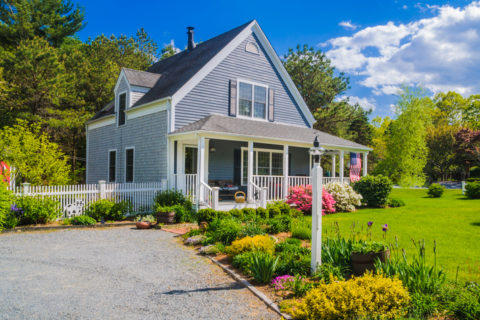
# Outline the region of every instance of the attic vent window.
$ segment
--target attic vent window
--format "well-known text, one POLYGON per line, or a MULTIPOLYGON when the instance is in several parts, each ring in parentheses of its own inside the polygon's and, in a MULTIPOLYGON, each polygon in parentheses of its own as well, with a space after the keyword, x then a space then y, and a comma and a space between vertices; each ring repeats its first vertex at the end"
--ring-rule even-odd
POLYGON ((255 54, 259 55, 259 48, 256 43, 252 42, 248 42, 245 49, 246 51, 255 54))

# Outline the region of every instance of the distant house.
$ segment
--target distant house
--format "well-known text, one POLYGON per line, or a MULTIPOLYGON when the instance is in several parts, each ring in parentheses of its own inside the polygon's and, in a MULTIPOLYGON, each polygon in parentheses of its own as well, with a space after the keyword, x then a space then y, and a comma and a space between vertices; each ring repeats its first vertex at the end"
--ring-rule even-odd
POLYGON ((257 197, 259 188, 267 188, 269 200, 284 198, 288 186, 307 182, 312 164, 308 151, 316 135, 335 163, 338 156, 340 170, 331 169, 332 180, 343 180, 344 154, 348 152, 364 153, 364 166, 369 147, 312 129, 314 118, 265 35, 256 21, 252 21, 197 45, 193 41, 193 28, 188 28, 188 48, 167 59, 155 63, 146 72, 123 68, 119 76, 114 91, 116 97, 87 123, 87 183, 95 183, 99 180, 122 183, 165 181, 170 188, 179 188, 192 197, 206 194, 214 187, 220 187, 220 199, 228 199, 236 190, 243 190, 252 202, 257 197))

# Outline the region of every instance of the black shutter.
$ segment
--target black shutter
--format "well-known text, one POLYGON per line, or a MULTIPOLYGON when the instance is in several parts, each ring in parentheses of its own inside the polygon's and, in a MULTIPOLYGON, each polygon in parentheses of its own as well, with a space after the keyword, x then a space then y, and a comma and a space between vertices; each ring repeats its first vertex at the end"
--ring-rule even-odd
POLYGON ((273 122, 274 120, 274 89, 270 88, 269 87, 268 104, 268 120, 273 122))
POLYGON ((229 110, 230 116, 236 116, 237 114, 237 81, 235 80, 230 80, 230 103, 229 110))

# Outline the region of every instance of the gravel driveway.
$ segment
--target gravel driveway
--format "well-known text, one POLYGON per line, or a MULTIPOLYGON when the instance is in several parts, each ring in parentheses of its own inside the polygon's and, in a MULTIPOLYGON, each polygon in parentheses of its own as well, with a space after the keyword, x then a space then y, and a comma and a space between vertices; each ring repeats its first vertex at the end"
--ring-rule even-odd
POLYGON ((137 230, 124 227, 105 229, 85 229, 50 232, 8 234, 0 235, 0 319, 276 319, 280 318, 246 289, 242 287, 206 258, 198 256, 194 251, 179 244, 173 234, 157 230, 137 230))

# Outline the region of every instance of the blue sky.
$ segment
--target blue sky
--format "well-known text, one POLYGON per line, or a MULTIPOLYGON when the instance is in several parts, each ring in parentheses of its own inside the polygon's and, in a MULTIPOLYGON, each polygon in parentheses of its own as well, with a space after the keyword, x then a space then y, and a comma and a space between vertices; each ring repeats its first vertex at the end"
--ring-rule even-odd
POLYGON ((373 109, 372 116, 392 116, 392 105, 396 100, 396 94, 402 85, 421 85, 433 93, 441 91, 455 90, 465 95, 480 93, 480 2, 459 0, 455 1, 430 1, 426 2, 410 1, 365 0, 339 1, 210 1, 101 1, 85 0, 77 2, 85 8, 87 25, 79 34, 82 41, 100 34, 132 35, 142 26, 161 47, 173 41, 176 47, 184 48, 186 44, 186 26, 195 26, 195 41, 205 40, 253 19, 257 20, 280 57, 298 44, 307 44, 324 51, 338 70, 346 73, 351 79, 351 87, 345 94, 351 101, 360 103, 366 109, 373 109))

